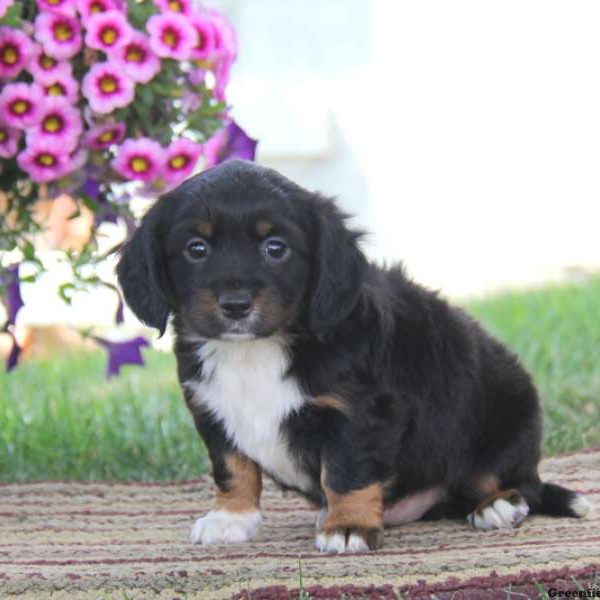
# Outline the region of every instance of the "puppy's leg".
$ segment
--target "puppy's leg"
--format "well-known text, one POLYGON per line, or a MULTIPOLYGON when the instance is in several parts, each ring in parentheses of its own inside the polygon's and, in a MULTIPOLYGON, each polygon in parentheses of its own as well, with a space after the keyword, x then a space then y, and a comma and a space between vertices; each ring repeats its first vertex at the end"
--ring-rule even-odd
POLYGON ((232 451, 219 458, 219 466, 214 465, 214 474, 217 487, 215 508, 201 518, 197 520, 192 529, 191 536, 192 543, 207 545, 226 543, 238 543, 247 541, 254 538, 258 533, 261 521, 259 506, 262 484, 260 468, 255 463, 243 455, 232 451))
POLYGON ((334 479, 329 477, 325 468, 322 468, 321 483, 327 502, 327 509, 321 512, 317 520, 316 546, 319 551, 333 553, 359 552, 377 549, 383 545, 383 487, 378 481, 349 491, 336 491, 334 479))

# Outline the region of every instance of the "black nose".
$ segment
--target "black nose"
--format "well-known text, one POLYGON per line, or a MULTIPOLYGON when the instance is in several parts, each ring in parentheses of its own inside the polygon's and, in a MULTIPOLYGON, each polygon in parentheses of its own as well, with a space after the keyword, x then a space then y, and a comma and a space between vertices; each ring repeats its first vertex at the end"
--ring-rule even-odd
POLYGON ((251 310, 252 304, 252 299, 250 293, 243 291, 230 291, 219 294, 218 302, 222 312, 225 317, 233 319, 241 319, 247 317, 251 310))

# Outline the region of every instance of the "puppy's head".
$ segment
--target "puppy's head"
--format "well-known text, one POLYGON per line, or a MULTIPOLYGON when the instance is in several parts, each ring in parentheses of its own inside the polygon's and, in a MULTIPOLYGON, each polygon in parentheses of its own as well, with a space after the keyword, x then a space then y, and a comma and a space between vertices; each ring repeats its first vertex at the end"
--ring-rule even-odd
POLYGON ((116 272, 127 303, 142 321, 164 332, 169 314, 173 313, 177 330, 192 338, 233 340, 258 338, 288 331, 305 331, 321 337, 347 317, 357 302, 366 261, 357 244, 358 235, 344 227, 344 216, 332 202, 305 190, 274 171, 245 161, 232 160, 191 178, 160 199, 145 216, 140 227, 123 249, 116 272))

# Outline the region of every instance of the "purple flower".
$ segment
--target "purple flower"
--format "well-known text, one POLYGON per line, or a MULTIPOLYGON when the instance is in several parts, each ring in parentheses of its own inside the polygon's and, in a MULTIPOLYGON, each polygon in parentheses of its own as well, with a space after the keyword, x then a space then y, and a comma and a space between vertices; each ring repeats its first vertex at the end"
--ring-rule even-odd
POLYGON ((126 179, 133 180, 140 180, 144 182, 148 182, 156 178, 161 174, 164 163, 164 151, 158 142, 148 138, 141 138, 137 139, 127 139, 120 147, 115 158, 112 162, 111 165, 116 172, 126 179))
POLYGON ((84 143, 89 149, 96 150, 102 150, 107 149, 112 145, 120 143, 125 136, 126 128, 125 124, 120 122, 112 122, 95 126, 86 132, 84 139, 84 143))
POLYGON ((21 131, 8 127, 0 122, 0 158, 8 159, 13 157, 17 152, 19 143, 21 136, 21 131))
POLYGON ((13 0, 0 0, 0 18, 4 17, 9 7, 13 4, 13 0))
POLYGON ((117 10, 110 10, 106 12, 94 14, 88 18, 86 25, 87 31, 85 38, 86 45, 92 48, 104 51, 107 54, 125 45, 132 39, 134 31, 129 23, 123 13, 117 10))
POLYGON ((6 360, 6 372, 10 372, 17 366, 20 355, 22 350, 17 341, 15 337, 11 332, 7 332, 12 338, 12 347, 10 352, 6 360))
POLYGON ((193 86, 199 86, 204 84, 207 74, 207 70, 203 68, 196 68, 198 69, 193 69, 188 73, 188 77, 189 83, 193 86))
POLYGON ((34 45, 28 36, 24 33, 16 29, 8 27, 0 26, 0 78, 14 78, 26 67, 30 60, 34 50, 34 45))
POLYGON ((66 15, 71 16, 75 16, 76 9, 74 0, 36 0, 38 7, 40 11, 45 11, 57 13, 66 15))
POLYGON ((136 31, 131 40, 116 51, 114 61, 122 66, 124 72, 128 75, 135 81, 141 83, 148 83, 160 71, 161 65, 160 60, 151 49, 148 36, 136 31))
POLYGON ((197 43, 197 34, 195 29, 186 17, 180 14, 173 12, 154 15, 147 22, 146 28, 150 36, 150 47, 158 56, 166 58, 172 58, 178 60, 184 60, 188 59, 197 43))
POLYGON ((84 25, 86 25, 89 18, 93 15, 103 13, 114 9, 121 10, 121 3, 117 0, 77 0, 77 9, 81 15, 84 25))
POLYGON ((97 343, 105 348, 108 352, 107 377, 119 375, 122 366, 128 364, 144 365, 144 361, 141 352, 141 348, 149 346, 148 340, 140 336, 123 342, 112 342, 106 339, 94 335, 93 338, 97 343))
POLYGON ((251 138, 232 120, 228 125, 220 130, 209 140, 203 146, 207 169, 231 158, 239 158, 249 160, 254 160, 258 141, 251 138))
POLYGON ((195 15, 189 19, 197 34, 197 42, 191 53, 191 58, 195 60, 205 60, 209 59, 216 49, 216 30, 212 22, 202 15, 195 15))
POLYGON ((59 69, 51 76, 41 79, 44 95, 50 97, 65 97, 71 104, 75 104, 79 98, 79 85, 69 69, 59 69))
POLYGON ((80 111, 68 102, 66 98, 59 96, 47 98, 43 103, 38 124, 27 132, 26 141, 29 146, 35 138, 45 138, 71 151, 77 146, 79 137, 82 133, 83 127, 80 111))
POLYGON ((192 9, 192 4, 191 0, 154 0, 154 4, 158 7, 161 12, 173 12, 183 14, 187 16, 191 15, 192 9))
POLYGON ((81 48, 82 43, 82 39, 80 27, 78 20, 74 17, 66 15, 46 12, 47 13, 40 13, 36 18, 34 24, 34 34, 36 39, 42 46, 46 54, 58 59, 67 59, 71 58, 77 54, 81 48))
POLYGON ((17 156, 17 162, 20 168, 29 174, 32 179, 38 183, 45 183, 59 178, 65 175, 70 171, 71 163, 71 157, 68 149, 56 146, 54 142, 45 138, 36 138, 17 156))
POLYGON ((18 263, 10 266, 4 270, 4 274, 0 275, 0 283, 5 287, 7 292, 6 299, 8 319, 7 325, 15 325, 17 314, 24 305, 21 295, 19 273, 20 264, 18 263))
POLYGON ((24 129, 35 125, 39 119, 43 95, 42 89, 37 84, 28 84, 19 82, 6 85, 0 94, 0 120, 9 126, 19 129, 24 129))
POLYGON ((104 114, 110 113, 116 108, 121 108, 127 106, 133 101, 135 93, 135 82, 128 76, 124 74, 118 64, 113 62, 94 63, 83 79, 82 88, 83 94, 87 99, 92 110, 97 113, 104 114))
POLYGON ((162 175, 166 181, 173 184, 177 184, 190 175, 196 166, 200 155, 202 151, 202 146, 186 138, 180 138, 174 142, 166 149, 165 154, 164 168, 162 175))
POLYGON ((72 74, 72 68, 69 62, 62 62, 55 58, 44 53, 43 48, 39 45, 35 43, 30 62, 26 69, 32 74, 34 81, 43 85, 46 82, 51 81, 55 78, 57 74, 61 74, 65 73, 72 74))

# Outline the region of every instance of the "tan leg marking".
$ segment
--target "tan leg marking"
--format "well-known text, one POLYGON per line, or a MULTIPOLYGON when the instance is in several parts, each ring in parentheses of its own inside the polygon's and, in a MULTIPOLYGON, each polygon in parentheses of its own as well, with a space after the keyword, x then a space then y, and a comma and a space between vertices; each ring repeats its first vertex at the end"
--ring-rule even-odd
POLYGON ((262 481, 260 469, 253 461, 240 454, 228 454, 225 459, 230 475, 228 491, 217 489, 215 510, 226 510, 230 512, 245 512, 258 510, 260 505, 260 497, 262 489, 262 481))
POLYGON ((217 488, 215 508, 196 521, 192 528, 191 537, 192 543, 205 545, 241 543, 255 538, 258 534, 262 518, 259 509, 260 496, 262 487, 261 472, 256 464, 241 454, 231 453, 224 458, 230 475, 226 491, 217 488))
POLYGON ((361 489, 344 494, 340 494, 327 487, 325 469, 322 470, 321 483, 327 499, 327 514, 323 522, 319 524, 319 528, 317 536, 317 546, 320 550, 328 552, 353 552, 379 548, 383 543, 383 488, 381 483, 374 483, 361 489))

